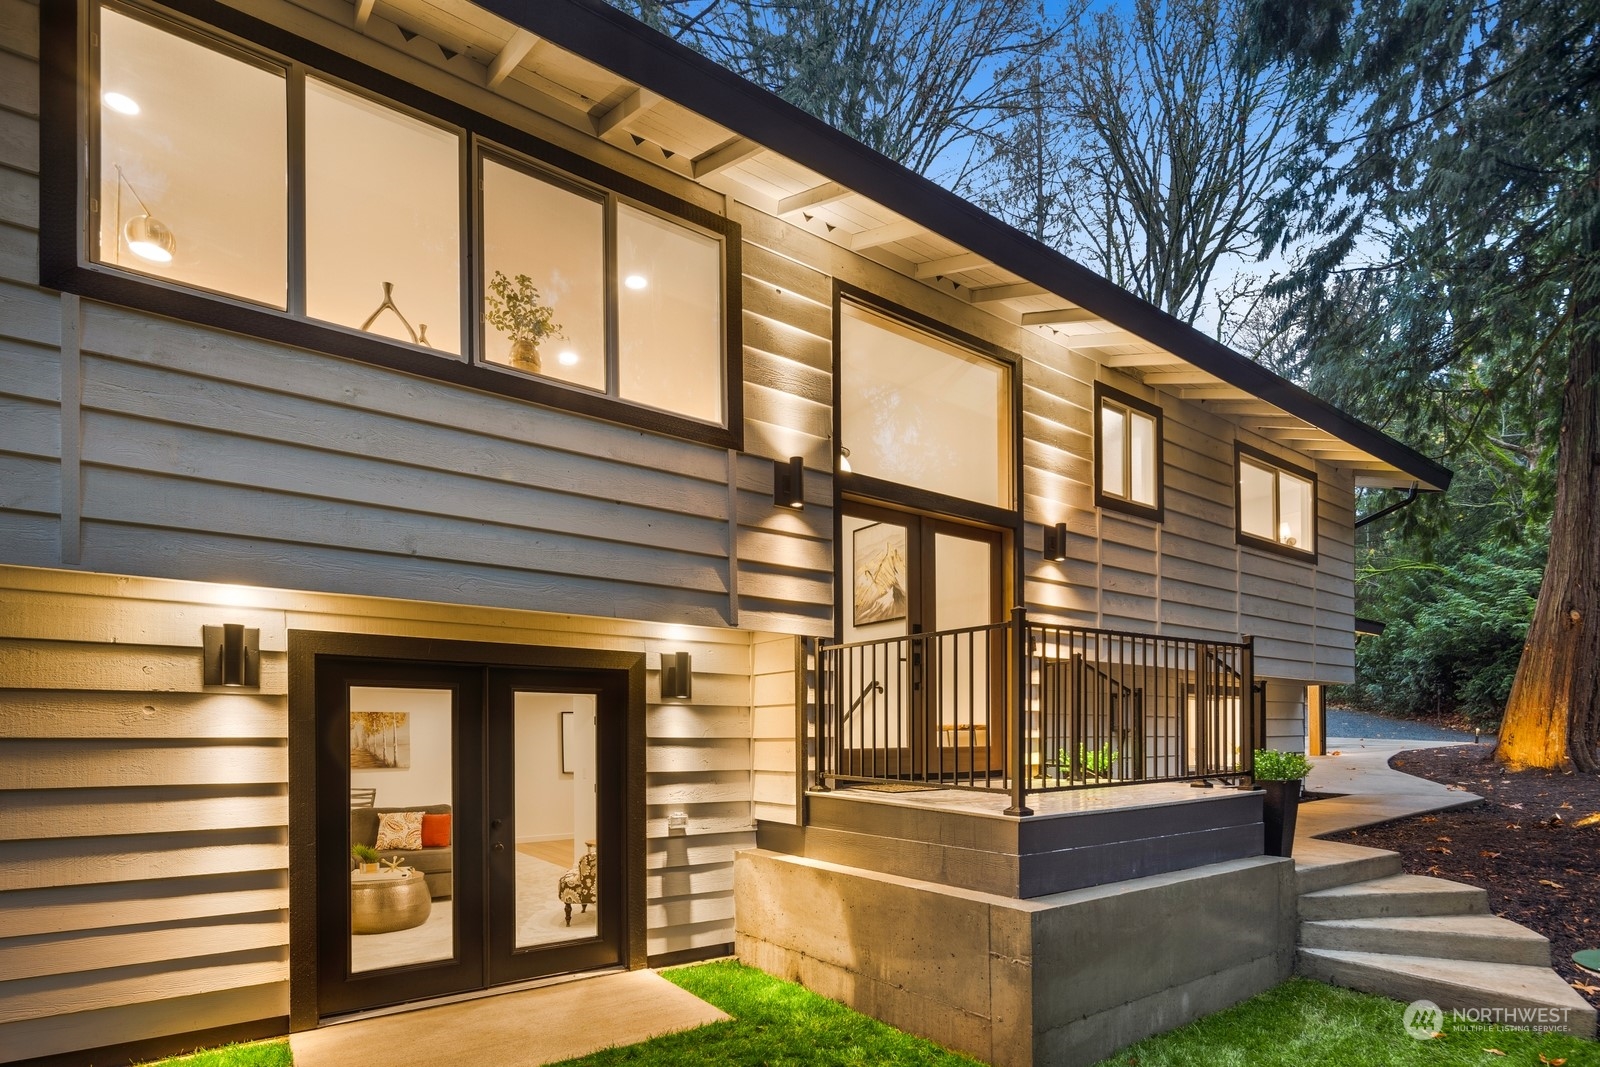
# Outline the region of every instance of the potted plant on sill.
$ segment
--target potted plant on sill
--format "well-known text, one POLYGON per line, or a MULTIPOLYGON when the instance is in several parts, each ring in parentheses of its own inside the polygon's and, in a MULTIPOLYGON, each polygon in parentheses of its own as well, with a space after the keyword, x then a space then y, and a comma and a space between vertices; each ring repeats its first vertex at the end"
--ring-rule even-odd
POLYGON ((513 364, 539 373, 542 368, 538 345, 546 339, 563 337, 561 326, 553 320, 554 307, 542 303, 540 293, 527 274, 519 274, 513 279, 496 269, 489 283, 485 295, 485 321, 491 327, 508 335, 511 341, 511 356, 513 364))
POLYGON ((379 863, 379 855, 375 849, 369 846, 357 843, 351 849, 352 857, 359 863, 362 874, 373 874, 378 873, 379 863))
POLYGON ((1286 857, 1291 856, 1298 808, 1304 779, 1312 768, 1308 759, 1302 753, 1274 750, 1255 750, 1253 776, 1255 785, 1264 791, 1264 855, 1286 857))

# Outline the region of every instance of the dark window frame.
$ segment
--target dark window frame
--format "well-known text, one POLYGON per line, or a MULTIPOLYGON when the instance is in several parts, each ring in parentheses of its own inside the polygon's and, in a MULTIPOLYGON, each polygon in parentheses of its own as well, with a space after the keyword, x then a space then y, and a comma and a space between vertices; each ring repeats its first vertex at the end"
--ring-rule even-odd
MULTIPOLYGON (((1164 411, 1159 405, 1124 392, 1097 380, 1093 386, 1094 500, 1097 508, 1126 514, 1160 523, 1164 522, 1164 411), (1105 444, 1103 437, 1102 409, 1106 401, 1126 409, 1150 416, 1155 422, 1155 447, 1154 466, 1155 504, 1151 506, 1108 492, 1104 484, 1104 468, 1105 444)), ((1123 457, 1131 485, 1131 452, 1123 457)))
MULTIPOLYGON (((1301 562, 1316 564, 1319 558, 1317 547, 1320 540, 1320 513, 1319 480, 1315 471, 1284 460, 1265 451, 1239 441, 1235 441, 1234 507, 1236 543, 1241 546, 1259 549, 1301 562), (1285 545, 1275 539, 1270 539, 1247 533, 1243 529, 1241 476, 1245 458, 1278 474, 1287 473, 1309 482, 1312 507, 1311 535, 1313 548, 1307 549, 1285 545)), ((1274 526, 1278 522, 1281 500, 1279 483, 1274 479, 1274 526)))
MULTIPOLYGON (((117 0, 67 1, 41 7, 41 113, 40 282, 51 288, 192 323, 384 367, 439 382, 492 393, 700 443, 742 451, 744 441, 740 226, 731 220, 482 113, 237 10, 200 0, 165 0, 160 4, 117 0), (93 102, 96 73, 84 26, 105 3, 207 44, 288 68, 290 82, 313 73, 438 125, 458 128, 464 135, 462 262, 471 295, 464 306, 466 353, 456 356, 325 324, 235 297, 213 294, 96 262, 89 254, 88 184, 98 178, 89 172, 84 149, 97 132, 93 102), (482 297, 476 244, 482 194, 468 185, 483 144, 511 151, 582 185, 591 186, 704 233, 722 242, 724 424, 717 425, 547 379, 512 373, 482 360, 472 297, 482 297)), ((303 256, 303 190, 290 198, 290 306, 299 283, 293 264, 303 256)), ((291 144, 290 182, 304 186, 302 149, 291 144)), ((292 91, 288 101, 291 138, 304 120, 292 91)))

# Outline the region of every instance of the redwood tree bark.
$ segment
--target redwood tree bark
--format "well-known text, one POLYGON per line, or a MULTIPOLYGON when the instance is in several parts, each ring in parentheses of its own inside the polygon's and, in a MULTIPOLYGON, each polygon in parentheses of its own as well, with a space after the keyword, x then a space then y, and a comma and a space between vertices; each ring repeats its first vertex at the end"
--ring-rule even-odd
MULTIPOLYGON (((1600 772, 1600 598, 1595 585, 1600 576, 1600 454, 1600 402, 1600 302, 1587 295, 1576 300, 1568 376, 1565 384, 1558 453, 1556 499, 1550 525, 1550 555, 1501 728, 1495 759, 1512 767, 1573 768, 1588 773, 1600 772)), ((1598 235, 1591 224, 1580 270, 1594 271, 1598 235)), ((1586 295, 1596 291, 1596 280, 1587 277, 1574 287, 1586 295)))

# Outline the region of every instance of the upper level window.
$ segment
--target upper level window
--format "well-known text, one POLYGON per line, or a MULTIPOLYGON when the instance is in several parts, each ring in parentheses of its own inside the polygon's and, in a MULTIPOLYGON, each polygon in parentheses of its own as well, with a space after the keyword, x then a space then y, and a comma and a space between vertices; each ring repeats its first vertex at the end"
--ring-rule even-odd
POLYGON ((1096 503, 1098 507, 1134 514, 1160 521, 1162 517, 1162 412, 1158 406, 1097 382, 1094 387, 1096 450, 1096 503))
POLYGON ((306 313, 309 317, 454 354, 462 353, 461 278, 461 133, 437 126, 316 78, 305 80, 306 313))
POLYGON ((92 196, 93 258, 102 264, 280 309, 287 308, 288 262, 286 79, 284 70, 167 32, 114 8, 102 10, 99 92, 90 116, 99 131, 98 180, 92 196))
MULTIPOLYGON (((92 76, 77 83, 78 107, 88 107, 90 190, 87 234, 54 205, 42 220, 41 273, 57 288, 575 410, 719 445, 740 445, 739 382, 737 225, 407 84, 280 34, 273 50, 119 0, 85 8, 92 76), (297 49, 330 69, 311 69, 294 57, 297 49)), ((75 144, 72 153, 49 151, 47 169, 62 170, 85 153, 75 144)))
POLYGON ((853 473, 997 507, 1013 508, 1012 401, 1011 366, 889 317, 847 302, 840 304, 840 444, 850 449, 849 464, 853 473))
POLYGON ((1313 472, 1286 464, 1248 446, 1237 444, 1237 535, 1240 543, 1260 546, 1293 555, 1315 558, 1317 481, 1313 472))

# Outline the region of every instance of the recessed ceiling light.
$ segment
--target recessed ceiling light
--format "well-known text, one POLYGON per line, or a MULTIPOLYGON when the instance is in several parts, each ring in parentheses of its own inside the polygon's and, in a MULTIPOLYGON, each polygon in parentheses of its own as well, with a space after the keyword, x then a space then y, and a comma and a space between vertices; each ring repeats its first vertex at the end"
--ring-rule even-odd
POLYGON ((564 350, 558 354, 558 361, 565 366, 574 366, 580 362, 580 357, 576 352, 569 350, 564 350))
POLYGON ((103 93, 103 101, 105 105, 115 111, 125 115, 138 115, 141 110, 140 105, 130 97, 122 93, 111 91, 103 93))
POLYGON ((623 282, 628 289, 639 291, 648 287, 648 280, 644 275, 635 273, 627 275, 623 282))

